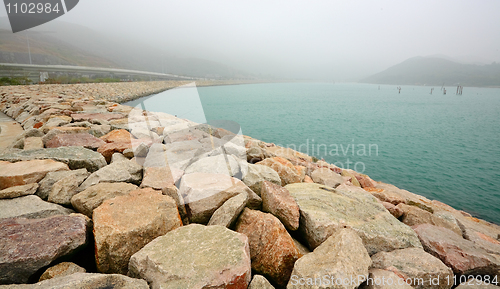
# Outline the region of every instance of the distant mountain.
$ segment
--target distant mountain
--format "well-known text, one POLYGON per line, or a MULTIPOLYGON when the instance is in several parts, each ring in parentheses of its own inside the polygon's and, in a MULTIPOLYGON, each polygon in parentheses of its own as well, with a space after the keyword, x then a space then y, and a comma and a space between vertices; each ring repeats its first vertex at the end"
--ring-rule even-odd
POLYGON ((368 77, 359 81, 366 83, 403 85, 449 85, 476 86, 500 86, 500 64, 494 63, 487 65, 462 64, 446 59, 433 57, 414 57, 374 75, 368 77))
POLYGON ((126 38, 126 36, 109 35, 79 25, 57 21, 53 21, 25 32, 12 34, 5 18, 0 20, 0 62, 15 63, 29 63, 26 33, 30 41, 33 64, 54 64, 77 65, 97 67, 108 67, 168 73, 198 77, 215 78, 255 78, 252 74, 232 68, 226 65, 209 60, 194 58, 180 58, 170 54, 166 48, 153 47, 141 42, 126 38))

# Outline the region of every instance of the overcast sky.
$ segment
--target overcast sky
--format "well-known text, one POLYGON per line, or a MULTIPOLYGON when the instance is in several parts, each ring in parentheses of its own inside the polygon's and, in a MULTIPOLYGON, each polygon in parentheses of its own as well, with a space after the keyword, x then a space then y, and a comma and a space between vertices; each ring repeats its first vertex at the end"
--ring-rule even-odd
MULTIPOLYGON (((197 57, 216 61, 255 73, 269 73, 291 77, 316 78, 323 76, 344 80, 366 76, 415 56, 443 55, 467 61, 490 63, 494 61, 500 62, 500 0, 466 1, 451 0, 409 1, 398 0, 372 1, 255 1, 216 1, 212 0, 188 1, 145 0, 141 1, 121 0, 80 0, 79 4, 67 14, 61 17, 61 21, 76 23, 103 32, 109 32, 157 46, 163 46, 176 55, 182 57, 197 57)), ((5 16, 5 10, 0 8, 0 16, 5 16)))

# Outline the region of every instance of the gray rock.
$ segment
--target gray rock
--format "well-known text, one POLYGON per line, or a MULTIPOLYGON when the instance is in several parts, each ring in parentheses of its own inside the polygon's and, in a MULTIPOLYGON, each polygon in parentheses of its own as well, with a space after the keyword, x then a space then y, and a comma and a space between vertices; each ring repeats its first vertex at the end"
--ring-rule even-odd
POLYGON ((127 182, 135 184, 140 185, 142 178, 142 167, 133 160, 127 160, 129 161, 117 162, 113 163, 106 166, 91 174, 79 187, 78 191, 82 191, 93 185, 95 185, 101 182, 127 182))
POLYGON ((36 150, 10 152, 0 155, 0 160, 15 162, 24 160, 47 159, 51 159, 62 162, 68 165, 70 169, 74 170, 76 169, 85 168, 90 172, 94 172, 103 167, 107 164, 104 158, 100 153, 81 147, 60 147, 58 148, 48 148, 36 150))
POLYGON ((242 193, 229 199, 221 206, 217 209, 209 220, 208 225, 220 225, 229 228, 235 221, 246 205, 247 204, 248 194, 246 193, 242 193))
POLYGON ((86 169, 72 170, 68 175, 54 183, 48 197, 49 202, 55 203, 67 206, 71 206, 71 199, 76 193, 79 186, 90 174, 86 169))
POLYGON ((131 257, 129 265, 129 276, 145 279, 154 288, 181 288, 185 289, 204 288, 230 288, 247 288, 251 278, 251 268, 249 247, 247 237, 221 226, 205 226, 192 224, 187 226, 181 227, 155 239, 131 257))
POLYGON ((395 218, 371 195, 362 189, 354 187, 340 186, 336 189, 317 184, 305 183, 289 184, 286 187, 300 207, 300 229, 309 244, 309 248, 314 249, 330 236, 343 227, 352 227, 361 238, 370 255, 382 251, 390 251, 410 247, 421 247, 418 237, 412 229, 395 218))
POLYGON ((248 164, 248 173, 243 177, 243 182, 259 196, 261 195, 261 186, 263 181, 268 181, 277 185, 281 185, 281 180, 277 172, 271 168, 267 166, 256 164, 248 164))
POLYGON ((249 289, 275 289, 269 282, 266 278, 260 275, 254 275, 252 280, 248 288, 249 289))
POLYGON ((311 173, 311 177, 314 182, 320 184, 335 188, 344 182, 344 180, 342 176, 341 175, 334 172, 328 168, 320 168, 315 170, 311 173))
POLYGON ((31 184, 23 185, 10 187, 6 189, 2 190, 0 190, 0 199, 10 199, 19 197, 24 196, 36 194, 35 193, 38 187, 38 183, 33 183, 31 184))
POLYGON ((93 210, 100 206, 105 200, 111 199, 115 197, 125 195, 134 190, 138 189, 138 186, 128 183, 122 183, 101 183, 91 186, 85 190, 73 196, 71 200, 71 203, 75 210, 91 218, 92 218, 93 210))
POLYGON ((240 176, 240 179, 242 174, 238 163, 234 157, 230 155, 221 155, 223 154, 214 156, 202 158, 188 166, 185 171, 186 174, 195 173, 208 173, 225 174, 234 177, 240 176))
POLYGON ((36 193, 39 197, 45 200, 47 200, 49 195, 52 190, 53 185, 58 181, 63 179, 74 174, 73 173, 72 171, 57 171, 55 172, 51 172, 47 173, 43 179, 39 182, 39 186, 36 193))
POLYGON ((111 163, 113 163, 122 161, 126 161, 130 160, 121 153, 116 152, 116 153, 113 154, 111 158, 111 163))
POLYGON ((2 241, 2 246, 0 246, 0 284, 13 283, 26 283, 32 274, 41 268, 48 265, 53 261, 61 257, 72 253, 83 246, 87 244, 87 219, 82 215, 73 215, 71 216, 56 216, 48 218, 40 219, 9 218, 0 220, 0 238, 2 241))
POLYGON ((12 285, 8 285, 0 286, 3 289, 86 289, 97 288, 102 289, 106 288, 121 289, 149 289, 147 282, 143 280, 128 277, 123 275, 117 274, 80 273, 75 273, 70 275, 47 280, 34 284, 12 285))
POLYGON ((406 277, 416 281, 412 281, 412 287, 420 289, 450 289, 453 285, 453 271, 445 265, 437 258, 419 248, 407 248, 405 249, 400 249, 389 252, 380 252, 372 256, 372 268, 377 269, 390 270, 398 275, 406 277))
POLYGON ((63 207, 59 205, 43 201, 38 196, 32 195, 10 199, 6 199, 0 200, 0 219, 7 218, 26 218, 33 219, 44 218, 57 215, 67 215, 73 212, 72 210, 63 207))
POLYGON ((292 273, 287 289, 298 288, 346 288, 353 289, 358 287, 363 281, 357 276, 364 276, 368 275, 368 270, 371 263, 371 260, 361 240, 355 231, 348 229, 341 229, 316 248, 313 252, 306 255, 296 261, 292 273), (322 281, 321 284, 313 285, 298 285, 304 282, 308 283, 308 281, 314 283, 317 278, 322 281), (340 282, 342 285, 331 284, 338 279, 344 280, 346 277, 350 281, 346 282, 340 282), (330 278, 323 278, 327 276, 330 278))

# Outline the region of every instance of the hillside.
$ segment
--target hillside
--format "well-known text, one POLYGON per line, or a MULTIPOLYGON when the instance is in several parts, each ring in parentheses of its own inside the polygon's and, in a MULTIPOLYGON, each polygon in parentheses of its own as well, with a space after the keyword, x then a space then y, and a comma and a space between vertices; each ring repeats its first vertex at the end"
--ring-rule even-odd
MULTIPOLYGON (((33 64, 48 65, 72 65, 87 66, 104 67, 119 68, 121 66, 105 58, 97 56, 55 38, 48 34, 32 32, 28 34, 32 61, 33 64)), ((16 63, 29 64, 29 59, 26 33, 20 33, 14 34, 9 30, 0 29, 0 63, 16 63)))
MULTIPOLYGON (((110 35, 78 25, 59 21, 53 21, 28 31, 33 62, 35 64, 55 64, 78 65, 100 67, 109 67, 138 70, 169 73, 199 77, 216 78, 254 78, 251 74, 214 61, 196 58, 180 58, 168 52, 168 48, 158 48, 132 39, 128 39, 126 35, 110 35)), ((29 63, 26 33, 12 34, 5 17, 0 19, 0 62, 17 63, 29 63)))
POLYGON ((361 80, 360 82, 382 84, 407 85, 455 85, 459 84, 463 86, 500 86, 500 64, 495 63, 488 65, 463 64, 451 61, 446 59, 433 57, 414 57, 374 75, 361 80))

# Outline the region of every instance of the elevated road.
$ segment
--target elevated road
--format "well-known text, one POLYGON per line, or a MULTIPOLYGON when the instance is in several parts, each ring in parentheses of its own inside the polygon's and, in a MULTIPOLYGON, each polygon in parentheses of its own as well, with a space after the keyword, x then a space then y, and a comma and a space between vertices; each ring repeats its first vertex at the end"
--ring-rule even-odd
POLYGON ((197 80, 198 78, 169 74, 143 71, 122 69, 106 68, 62 65, 44 65, 22 64, 0 63, 0 77, 26 76, 36 82, 38 82, 40 78, 40 73, 44 72, 53 73, 66 73, 96 75, 108 75, 118 78, 149 77, 150 79, 173 80, 197 80))

